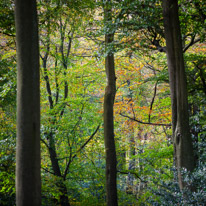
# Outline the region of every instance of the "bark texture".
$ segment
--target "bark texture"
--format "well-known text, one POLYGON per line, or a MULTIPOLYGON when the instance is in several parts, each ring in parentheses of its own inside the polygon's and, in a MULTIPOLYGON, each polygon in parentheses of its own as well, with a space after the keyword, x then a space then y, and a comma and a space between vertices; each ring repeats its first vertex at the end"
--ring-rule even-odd
POLYGON ((39 77, 39 60, 38 25, 36 7, 36 0, 15 0, 15 18, 16 32, 17 54, 17 66, 18 64, 17 73, 17 141, 16 164, 16 206, 41 206, 41 189, 40 166, 40 100, 39 77))
MULTIPOLYGON (((107 55, 105 61, 105 67, 107 78, 107 85, 105 90, 104 103, 104 136, 106 156, 106 190, 107 202, 107 206, 114 206, 118 205, 117 196, 116 175, 117 177, 116 164, 117 164, 114 134, 114 122, 113 107, 115 98, 116 88, 115 66, 114 65, 114 57, 113 50, 109 49, 114 39, 114 33, 112 32, 107 32, 109 33, 105 35, 105 44, 107 52, 107 55)), ((105 13, 105 17, 106 27, 110 23, 112 18, 110 5, 109 2, 111 1, 107 1, 104 9, 105 13)))
POLYGON ((188 100, 185 69, 184 62, 182 44, 180 26, 179 18, 178 13, 178 0, 163 0, 163 9, 164 23, 166 43, 167 53, 167 57, 169 74, 171 95, 172 107, 172 116, 173 138, 175 162, 178 170, 178 179, 180 188, 183 189, 185 185, 182 178, 180 171, 181 168, 185 168, 192 172, 195 166, 195 162, 189 124, 188 100))

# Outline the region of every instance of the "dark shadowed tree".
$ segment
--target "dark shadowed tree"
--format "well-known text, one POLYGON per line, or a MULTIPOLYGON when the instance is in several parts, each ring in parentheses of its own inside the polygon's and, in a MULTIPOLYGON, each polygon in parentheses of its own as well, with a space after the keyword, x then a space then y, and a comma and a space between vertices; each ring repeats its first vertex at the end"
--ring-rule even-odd
POLYGON ((182 44, 180 26, 179 18, 178 13, 178 0, 163 0, 163 9, 164 23, 167 53, 167 57, 169 74, 171 94, 172 104, 172 116, 173 138, 175 158, 175 162, 178 170, 178 178, 180 189, 183 189, 185 186, 181 172, 180 173, 181 168, 185 168, 190 171, 193 171, 195 164, 192 141, 189 124, 188 101, 185 68, 184 64, 182 44))
POLYGON ((107 202, 107 206, 114 206, 118 205, 117 197, 116 174, 117 176, 116 165, 116 152, 115 148, 114 129, 114 122, 113 107, 115 98, 116 90, 116 79, 115 75, 114 56, 112 46, 114 39, 114 32, 111 26, 112 18, 111 1, 106 1, 104 6, 105 24, 106 29, 105 40, 106 54, 105 63, 105 67, 107 79, 107 85, 105 90, 104 101, 104 137, 106 156, 106 190, 107 202))
POLYGON ((40 166, 40 100, 39 77, 39 56, 38 33, 38 26, 36 6, 36 0, 15 0, 15 18, 16 32, 17 54, 18 73, 17 76, 17 142, 16 165, 16 202, 17 206, 41 206, 41 189, 40 166))

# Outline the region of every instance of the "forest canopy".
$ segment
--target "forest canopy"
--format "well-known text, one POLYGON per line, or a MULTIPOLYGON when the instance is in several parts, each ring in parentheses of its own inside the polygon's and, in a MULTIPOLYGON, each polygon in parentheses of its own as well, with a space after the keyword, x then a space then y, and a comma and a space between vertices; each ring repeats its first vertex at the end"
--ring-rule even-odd
POLYGON ((204 205, 206 201, 206 142, 206 42, 206 6, 203 0, 96 0, 75 1, 67 0, 31 0, 32 4, 22 4, 28 0, 1 0, 0 5, 0 146, 0 205, 5 206, 22 205, 18 194, 22 193, 18 186, 23 180, 18 174, 33 166, 38 170, 34 175, 41 175, 41 190, 35 184, 40 184, 35 181, 30 173, 30 181, 25 181, 24 185, 32 190, 31 183, 39 192, 38 198, 42 205, 51 205, 71 206, 75 205, 90 206, 105 205, 109 206, 120 205, 204 205), (34 139, 40 146, 38 155, 38 147, 29 146, 30 142, 22 125, 26 126, 31 123, 33 130, 28 130, 28 134, 35 135, 34 139), (31 155, 22 159, 23 154, 31 155), (24 113, 27 107, 30 113, 24 113), (39 169, 37 159, 41 164, 39 169))

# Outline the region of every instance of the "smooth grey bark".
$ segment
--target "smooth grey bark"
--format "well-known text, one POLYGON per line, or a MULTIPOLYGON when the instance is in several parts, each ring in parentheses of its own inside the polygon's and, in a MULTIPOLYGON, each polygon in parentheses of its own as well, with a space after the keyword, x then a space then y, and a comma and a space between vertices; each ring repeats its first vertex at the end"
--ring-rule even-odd
MULTIPOLYGON (((106 188, 107 206, 116 206, 118 205, 117 194, 117 186, 116 184, 117 174, 116 163, 117 165, 116 154, 114 134, 114 118, 113 109, 116 91, 116 79, 115 75, 114 56, 113 52, 109 47, 113 43, 114 39, 114 33, 110 30, 105 36, 105 45, 107 52, 107 54, 105 60, 105 67, 107 79, 107 85, 105 90, 104 101, 104 138, 106 157, 106 188)), ((108 0, 105 4, 104 12, 105 14, 105 24, 106 28, 110 24, 112 19, 110 5, 111 7, 111 2, 108 0)))
POLYGON ((185 167, 188 171, 192 171, 195 167, 195 162, 193 149, 192 140, 190 132, 189 121, 188 100, 185 69, 184 62, 182 44, 180 26, 179 18, 178 13, 178 0, 163 0, 163 9, 164 23, 167 53, 167 58, 169 74, 171 95, 172 109, 172 116, 173 138, 175 162, 178 172, 178 178, 180 189, 184 188, 186 184, 183 180, 180 170, 185 167))
POLYGON ((15 17, 16 33, 17 55, 17 138, 16 161, 16 206, 41 206, 41 189, 40 166, 40 103, 39 72, 39 54, 38 31, 38 26, 36 6, 36 0, 15 0, 15 17))

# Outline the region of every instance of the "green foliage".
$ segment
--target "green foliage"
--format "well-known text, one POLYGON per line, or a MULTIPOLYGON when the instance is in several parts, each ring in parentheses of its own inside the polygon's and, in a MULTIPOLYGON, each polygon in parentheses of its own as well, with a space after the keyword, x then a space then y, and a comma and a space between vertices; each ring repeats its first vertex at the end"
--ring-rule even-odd
POLYGON ((4 206, 10 206, 14 205, 15 201, 15 135, 15 131, 16 127, 14 121, 15 116, 13 116, 14 109, 12 108, 8 108, 8 106, 5 112, 1 109, 0 110, 0 145, 1 149, 0 154, 0 205, 4 206))
POLYGON ((0 3, 0 11, 1 9, 0 18, 0 29, 1 27, 0 33, 1 33, 5 34, 9 36, 13 36, 15 35, 14 16, 14 0, 2 0, 0 3))
POLYGON ((16 92, 16 71, 14 62, 8 58, 3 58, 2 56, 2 59, 0 63, 0 69, 1 67, 0 74, 0 106, 3 107, 7 106, 8 105, 13 105, 15 104, 16 92))
POLYGON ((205 30, 205 20, 206 16, 205 15, 206 11, 205 9, 205 5, 204 1, 200 0, 189 1, 185 0, 181 0, 180 3, 180 10, 179 8, 180 14, 180 20, 183 34, 188 34, 188 36, 187 37, 191 35, 196 35, 200 37, 201 41, 204 41, 206 33, 205 30))
MULTIPOLYGON (((192 174, 188 172, 183 170, 184 181, 190 186, 188 188, 187 186, 184 190, 180 191, 178 183, 179 182, 171 181, 168 182, 161 180, 161 184, 159 188, 155 190, 153 187, 152 192, 158 197, 156 200, 151 198, 147 201, 153 205, 174 205, 178 204, 186 206, 189 205, 204 205, 206 201, 206 188, 205 167, 206 169, 205 160, 205 155, 206 151, 205 150, 206 147, 205 142, 203 144, 199 144, 199 145, 204 151, 200 161, 197 167, 193 173, 192 174), (190 187, 194 187, 193 191, 191 191, 190 187)), ((177 175, 174 169, 175 177, 175 179, 177 179, 177 175)))
POLYGON ((5 206, 11 206, 15 204, 15 147, 16 125, 15 121, 16 115, 16 76, 15 63, 13 57, 13 52, 8 52, 1 55, 0 68, 0 127, 0 146, 1 150, 0 151, 0 205, 5 206), (8 54, 6 58, 6 54, 8 54))

